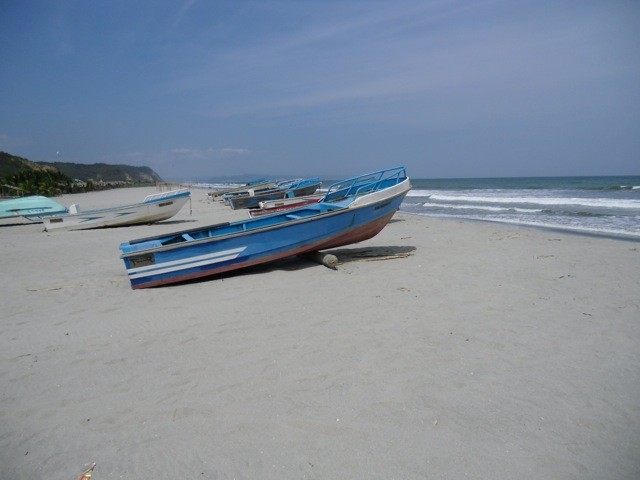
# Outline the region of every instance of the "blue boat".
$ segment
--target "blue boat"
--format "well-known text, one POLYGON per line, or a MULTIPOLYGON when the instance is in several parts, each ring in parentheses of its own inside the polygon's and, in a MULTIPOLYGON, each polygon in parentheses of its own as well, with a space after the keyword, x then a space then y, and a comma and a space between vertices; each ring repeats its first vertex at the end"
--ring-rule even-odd
POLYGON ((302 179, 290 180, 277 183, 274 188, 257 191, 252 190, 245 194, 239 195, 232 195, 227 198, 228 202, 232 209, 239 209, 258 208, 261 201, 274 200, 306 196, 315 193, 322 183, 318 177, 313 179, 302 179))
POLYGON ((21 219, 23 216, 25 220, 33 222, 26 217, 31 215, 44 216, 56 214, 62 214, 67 212, 67 208, 48 198, 43 196, 28 196, 0 201, 0 219, 5 223, 21 219))
POLYGON ((265 190, 274 188, 277 182, 273 180, 262 179, 258 179, 239 186, 231 187, 227 186, 207 193, 208 198, 211 200, 218 200, 224 203, 229 196, 238 195, 243 195, 247 194, 251 191, 265 190))
POLYGON ((222 273, 268 262, 287 257, 351 244, 371 238, 381 231, 397 210, 411 187, 404 167, 394 167, 345 180, 330 186, 321 202, 281 213, 236 222, 219 224, 126 242, 120 245, 121 254, 133 289, 159 286, 222 273))

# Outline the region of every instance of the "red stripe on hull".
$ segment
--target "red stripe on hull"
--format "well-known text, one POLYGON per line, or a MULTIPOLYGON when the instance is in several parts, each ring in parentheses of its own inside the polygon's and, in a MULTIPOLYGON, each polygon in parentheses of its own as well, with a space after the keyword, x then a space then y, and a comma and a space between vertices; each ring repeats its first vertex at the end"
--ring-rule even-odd
POLYGON ((360 242, 370 239, 379 233, 388 223, 395 213, 395 211, 387 215, 356 229, 346 232, 339 236, 335 237, 316 246, 308 251, 321 250, 329 249, 360 242))
POLYGON ((158 280, 132 285, 132 289, 137 289, 153 287, 186 281, 219 274, 240 269, 267 263, 292 256, 319 250, 329 249, 360 242, 371 238, 378 234, 386 225, 396 212, 394 211, 387 215, 367 224, 348 231, 336 237, 316 243, 290 250, 244 262, 228 265, 171 278, 158 280))

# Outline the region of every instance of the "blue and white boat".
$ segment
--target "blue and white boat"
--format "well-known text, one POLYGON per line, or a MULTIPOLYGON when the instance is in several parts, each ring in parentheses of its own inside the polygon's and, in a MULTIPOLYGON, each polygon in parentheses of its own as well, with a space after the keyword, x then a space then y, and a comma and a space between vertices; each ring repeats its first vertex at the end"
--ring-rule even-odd
POLYGON ((274 188, 257 191, 251 190, 246 194, 229 196, 227 200, 232 209, 239 209, 258 208, 261 201, 274 200, 306 196, 315 193, 322 183, 318 177, 312 179, 298 179, 279 182, 274 188))
POLYGON ((226 198, 233 195, 245 195, 252 191, 265 190, 274 188, 277 182, 273 180, 262 179, 259 179, 240 185, 231 186, 227 185, 221 186, 212 191, 207 193, 208 200, 217 200, 225 203, 226 198))
POLYGON ((190 199, 190 191, 186 189, 175 190, 148 195, 139 203, 107 208, 82 211, 77 204, 71 205, 67 213, 46 216, 40 218, 47 231, 60 230, 81 230, 110 227, 117 227, 144 224, 149 224, 165 220, 175 216, 190 199))
POLYGON ((126 242, 119 247, 133 289, 164 285, 217 274, 264 263, 291 256, 356 243, 373 237, 383 229, 398 209, 411 186, 404 167, 394 167, 345 180, 330 186, 321 202, 281 213, 230 223, 219 224, 126 242))
MULTIPOLYGON (((0 201, 0 220, 1 224, 23 223, 31 223, 35 222, 27 217, 33 215, 43 216, 55 214, 63 214, 67 212, 67 208, 48 198, 43 196, 27 196, 0 201)), ((37 222, 42 221, 37 218, 37 222)))

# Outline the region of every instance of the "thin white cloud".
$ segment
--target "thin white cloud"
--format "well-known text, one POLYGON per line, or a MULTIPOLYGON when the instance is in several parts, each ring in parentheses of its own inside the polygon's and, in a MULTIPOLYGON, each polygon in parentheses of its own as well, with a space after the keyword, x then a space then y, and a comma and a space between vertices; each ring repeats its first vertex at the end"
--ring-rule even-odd
POLYGON ((205 151, 199 149, 189 148, 174 148, 169 150, 169 154, 183 156, 193 158, 204 158, 207 156, 205 151))
POLYGON ((244 155, 249 153, 249 150, 245 148, 229 147, 216 149, 212 148, 200 149, 202 148, 181 147, 177 147, 166 150, 157 152, 128 152, 123 155, 129 159, 142 160, 146 160, 173 161, 178 160, 182 161, 203 160, 214 160, 219 159, 224 156, 233 155, 244 155))
MULTIPOLYGON (((541 23, 539 18, 516 17, 508 21, 483 23, 470 21, 469 7, 457 2, 436 2, 424 7, 422 3, 391 13, 391 7, 374 8, 366 15, 348 19, 336 24, 316 24, 291 35, 281 37, 252 48, 232 51, 226 55, 216 57, 215 70, 189 75, 198 81, 186 80, 185 88, 206 88, 211 91, 225 91, 225 97, 210 96, 214 116, 255 115, 287 115, 312 109, 344 107, 371 102, 396 104, 413 95, 415 103, 439 102, 444 95, 457 103, 456 96, 495 98, 504 104, 485 107, 477 118, 483 118, 489 111, 511 117, 528 97, 536 109, 549 90, 575 89, 576 85, 598 81, 613 71, 615 61, 610 61, 604 52, 585 47, 595 34, 593 13, 567 17, 548 17, 541 23), (439 18, 454 16, 455 29, 438 30, 439 18), (228 84, 228 78, 234 78, 237 84, 228 84), (520 101, 505 101, 508 96, 520 101), (603 61, 612 68, 603 68, 603 61)), ((457 116, 467 118, 457 109, 457 116)))
POLYGON ((174 148, 168 151, 171 153, 178 154, 192 154, 198 150, 187 148, 174 148))
POLYGON ((228 148, 225 148, 221 149, 221 153, 224 154, 230 154, 241 155, 246 154, 250 151, 248 149, 227 147, 228 148))
POLYGON ((72 29, 69 24, 68 17, 68 6, 64 1, 55 6, 54 12, 50 18, 49 28, 56 54, 61 57, 65 57, 74 53, 74 49, 72 43, 70 33, 72 29))
POLYGON ((179 11, 170 29, 172 31, 179 25, 185 16, 197 1, 198 0, 185 0, 181 6, 179 11))

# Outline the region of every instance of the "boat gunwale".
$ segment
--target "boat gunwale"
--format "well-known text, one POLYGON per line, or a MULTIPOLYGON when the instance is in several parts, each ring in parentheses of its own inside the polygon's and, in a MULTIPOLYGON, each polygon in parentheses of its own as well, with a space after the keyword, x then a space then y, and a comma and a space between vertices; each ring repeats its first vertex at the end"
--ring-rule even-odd
POLYGON ((155 203, 159 200, 184 196, 190 196, 191 192, 187 187, 163 192, 161 192, 147 195, 141 203, 155 203))
POLYGON ((396 179, 396 186, 405 181, 399 182, 400 179, 408 179, 405 166, 396 166, 364 174, 332 183, 327 189, 325 193, 325 199, 330 196, 344 190, 349 192, 355 187, 354 193, 347 193, 347 197, 351 196, 356 197, 380 191, 378 187, 382 182, 396 179), (374 189, 369 191, 364 191, 364 188, 374 187, 374 189))
MULTIPOLYGON (((182 242, 171 244, 151 247, 130 252, 123 252, 120 256, 122 259, 154 252, 173 250, 187 246, 196 245, 260 233, 275 229, 280 228, 284 225, 290 225, 304 223, 320 218, 324 218, 337 215, 349 211, 356 211, 370 206, 377 202, 370 204, 357 205, 353 208, 346 206, 339 206, 328 211, 305 217, 286 219, 289 215, 295 215, 295 211, 309 207, 305 205, 299 209, 293 209, 289 211, 273 214, 272 218, 279 215, 287 220, 255 229, 239 231, 221 235, 189 240, 182 242)), ((204 227, 201 229, 188 229, 163 235, 134 240, 121 245, 133 245, 141 243, 148 242, 162 238, 179 236, 190 232, 213 229, 230 225, 248 223, 247 220, 235 222, 225 222, 204 227)), ((404 189, 384 199, 384 201, 390 201, 399 196, 405 195, 412 187, 407 176, 403 181, 389 188, 393 188, 406 183, 409 185, 409 189, 404 189)), ((259 221, 266 217, 258 217, 249 221, 259 221)))

